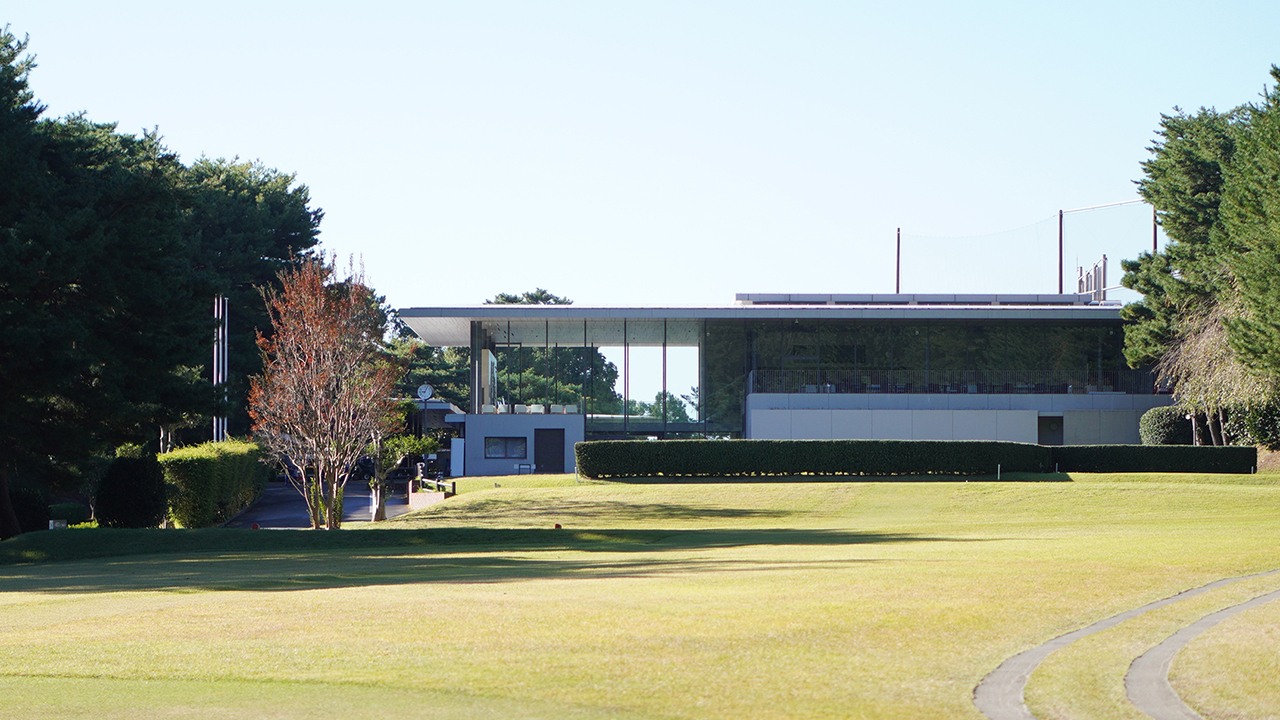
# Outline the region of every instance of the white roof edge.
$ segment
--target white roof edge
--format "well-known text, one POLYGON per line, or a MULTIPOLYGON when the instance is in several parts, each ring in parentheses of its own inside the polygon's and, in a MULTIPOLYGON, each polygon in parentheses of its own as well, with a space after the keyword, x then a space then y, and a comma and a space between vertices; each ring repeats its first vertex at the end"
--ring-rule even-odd
POLYGON ((519 322, 592 320, 596 321, 719 320, 786 320, 940 321, 946 322, 985 321, 1120 321, 1120 305, 1092 304, 1048 305, 1024 304, 927 304, 741 305, 714 307, 593 307, 569 305, 488 305, 457 307, 406 308, 399 311, 401 319, 426 343, 439 347, 469 345, 472 321, 502 321, 519 322))

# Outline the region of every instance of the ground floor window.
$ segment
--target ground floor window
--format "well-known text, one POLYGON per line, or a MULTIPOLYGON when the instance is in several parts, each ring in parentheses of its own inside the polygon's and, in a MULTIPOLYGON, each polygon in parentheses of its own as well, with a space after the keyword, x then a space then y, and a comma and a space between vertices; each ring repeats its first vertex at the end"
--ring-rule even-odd
POLYGON ((523 459, 527 458, 527 439, 523 437, 485 437, 485 458, 510 458, 523 459))

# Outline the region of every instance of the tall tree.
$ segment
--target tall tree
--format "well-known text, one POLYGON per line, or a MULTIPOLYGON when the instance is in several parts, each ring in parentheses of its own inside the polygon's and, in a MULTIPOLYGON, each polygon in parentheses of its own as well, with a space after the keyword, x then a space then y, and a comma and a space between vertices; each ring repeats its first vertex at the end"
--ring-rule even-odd
POLYGON ((186 169, 182 177, 188 191, 189 206, 184 231, 195 248, 198 261, 194 269, 211 289, 205 305, 210 305, 215 294, 229 298, 229 395, 232 406, 225 409, 231 434, 247 434, 249 421, 245 405, 249 377, 261 372, 262 366, 255 342, 257 330, 269 332, 270 320, 257 289, 263 287, 278 287, 279 271, 299 264, 318 243, 319 227, 324 211, 310 207, 309 188, 296 182, 296 177, 267 167, 258 162, 201 158, 186 169))
MULTIPOLYGON (((6 28, 0 32, 0 324, 6 331, 0 335, 0 486, 17 477, 49 487, 77 485, 88 468, 118 444, 154 437, 155 427, 191 423, 216 411, 208 374, 213 334, 212 300, 219 293, 232 296, 232 332, 243 351, 232 354, 232 375, 256 372, 257 353, 249 350, 254 328, 269 324, 254 286, 272 283, 279 268, 295 261, 315 244, 320 212, 309 208, 306 187, 257 164, 202 160, 187 168, 151 132, 134 137, 80 115, 45 121, 28 83, 34 64, 25 39, 19 40, 6 28)), ((0 536, 10 534, 7 491, 0 487, 0 536)), ((247 431, 247 417, 231 428, 247 431)))
POLYGON ((1145 177, 1139 183, 1139 193, 1154 206, 1170 240, 1163 252, 1142 254, 1136 261, 1124 261, 1124 285, 1143 294, 1142 300, 1122 308, 1122 316, 1131 322, 1126 329, 1125 354, 1131 366, 1155 363, 1160 381, 1172 387, 1178 402, 1190 412, 1203 414, 1216 445, 1225 441, 1222 426, 1226 410, 1251 406, 1268 387, 1243 364, 1228 341, 1227 323, 1239 312, 1240 303, 1231 264, 1239 246, 1222 221, 1221 204, 1240 140, 1249 132, 1248 109, 1241 108, 1225 114, 1204 108, 1192 116, 1181 112, 1162 116, 1159 138, 1150 150, 1153 157, 1142 165, 1145 177))
POLYGON ((15 272, 23 256, 33 254, 20 234, 19 226, 40 188, 41 171, 39 158, 40 142, 35 126, 45 107, 36 102, 27 83, 35 59, 26 55, 27 41, 17 39, 6 26, 0 32, 0 326, 5 329, 0 335, 0 540, 17 535, 21 530, 9 499, 9 476, 24 449, 14 443, 19 439, 31 441, 18 417, 19 406, 25 398, 21 371, 31 369, 21 346, 40 340, 39 330, 32 321, 26 297, 31 291, 12 287, 13 281, 27 282, 15 272))
POLYGON ((312 528, 338 529, 341 525, 343 488, 370 443, 398 431, 404 419, 392 394, 402 370, 389 362, 380 345, 385 333, 385 318, 377 312, 372 292, 356 272, 339 283, 332 263, 315 257, 281 273, 281 290, 264 289, 263 294, 272 319, 272 335, 258 337, 264 360, 263 374, 252 379, 249 400, 255 435, 286 470, 295 465, 304 470, 294 484, 307 502, 312 528))
POLYGON ((1265 93, 1260 104, 1250 108, 1248 130, 1241 138, 1235 160, 1229 169, 1222 206, 1223 224, 1232 241, 1234 254, 1231 260, 1242 311, 1228 322, 1233 347, 1248 366, 1273 377, 1280 377, 1280 68, 1273 66, 1271 72, 1276 84, 1265 93))
MULTIPOLYGON (((5 329, 0 344, 0 485, 15 473, 50 487, 78 483, 80 469, 115 445, 143 438, 177 416, 211 410, 212 395, 198 377, 212 335, 207 306, 200 298, 209 288, 192 270, 197 260, 181 229, 184 210, 183 167, 152 133, 137 137, 116 132, 115 125, 93 123, 81 116, 45 121, 25 84, 33 62, 22 56, 27 46, 6 30, 0 34, 0 147, 0 323, 5 329)), ((0 507, 7 504, 7 493, 0 493, 0 507)))

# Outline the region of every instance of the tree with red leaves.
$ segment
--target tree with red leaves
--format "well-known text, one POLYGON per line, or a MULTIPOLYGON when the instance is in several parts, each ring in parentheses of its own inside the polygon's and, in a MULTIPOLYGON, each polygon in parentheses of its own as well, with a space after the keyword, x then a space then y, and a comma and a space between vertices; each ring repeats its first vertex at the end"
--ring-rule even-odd
POLYGON ((270 453, 306 500, 312 528, 338 529, 341 525, 343 488, 372 439, 395 433, 403 423, 392 395, 403 369, 391 363, 382 348, 386 319, 373 292, 365 283, 362 274, 352 270, 346 280, 337 281, 334 265, 323 257, 313 257, 280 274, 282 289, 262 291, 274 327, 270 337, 259 333, 258 344, 263 354, 264 372, 251 380, 249 402, 255 437, 270 453))

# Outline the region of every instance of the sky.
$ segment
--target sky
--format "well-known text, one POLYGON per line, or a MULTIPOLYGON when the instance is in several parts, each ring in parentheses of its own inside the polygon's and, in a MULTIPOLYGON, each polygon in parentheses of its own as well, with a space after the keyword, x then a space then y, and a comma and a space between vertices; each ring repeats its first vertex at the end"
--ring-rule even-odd
MULTIPOLYGON (((1132 200, 1162 113, 1208 107, 1224 110, 1258 99, 1280 57, 1280 3, 1258 1, 1161 2, 662 2, 278 2, 6 1, 0 20, 29 41, 38 65, 29 81, 50 118, 78 112, 132 134, 155 128, 182 159, 238 157, 294 174, 325 214, 320 233, 324 249, 363 262, 367 279, 395 307, 472 305, 500 293, 544 288, 584 305, 724 305, 738 293, 893 293, 897 235, 902 230, 902 292, 1057 292, 1057 211, 1132 200)), ((1151 248, 1151 210, 1141 203, 1064 216, 1066 289, 1073 288, 1076 268, 1108 255, 1110 285, 1120 281, 1119 261, 1151 248)))

